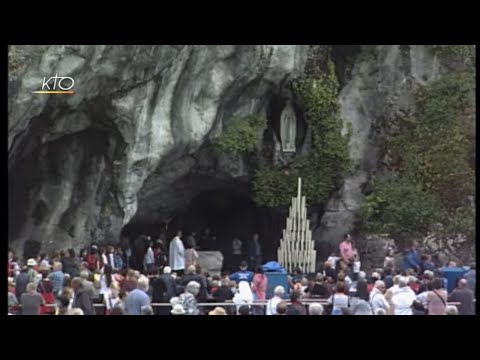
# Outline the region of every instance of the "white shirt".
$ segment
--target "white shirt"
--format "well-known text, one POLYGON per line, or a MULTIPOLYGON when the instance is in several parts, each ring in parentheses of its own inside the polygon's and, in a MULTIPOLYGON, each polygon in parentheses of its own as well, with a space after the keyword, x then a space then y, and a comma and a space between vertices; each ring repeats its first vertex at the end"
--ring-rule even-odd
POLYGON ((340 258, 341 257, 331 256, 329 257, 328 257, 327 261, 331 263, 332 267, 332 269, 336 269, 336 263, 340 258))
POLYGON ((348 308, 349 306, 349 298, 347 295, 343 294, 334 294, 328 299, 328 303, 332 304, 332 300, 333 302, 333 308, 348 308))
POLYGON ((155 262, 154 255, 153 251, 151 247, 149 247, 145 255, 144 256, 144 264, 154 264, 155 262))
POLYGON ((411 308, 412 304, 416 299, 416 295, 410 287, 406 286, 406 287, 401 288, 394 294, 392 298, 392 302, 394 306, 394 315, 412 315, 412 310, 411 308))
POLYGON ((169 248, 169 264, 173 271, 180 270, 184 270, 185 266, 185 250, 182 241, 177 235, 171 242, 169 248))
POLYGON ((377 288, 373 288, 370 294, 370 295, 369 299, 374 311, 375 311, 380 308, 385 309, 388 313, 388 311, 390 307, 388 302, 385 298, 384 294, 379 290, 377 288))
POLYGON ((361 262, 359 261, 354 261, 353 264, 353 273, 358 273, 360 272, 361 262))
POLYGON ((266 309, 266 315, 277 315, 277 306, 282 300, 282 298, 275 296, 273 298, 268 301, 266 309))

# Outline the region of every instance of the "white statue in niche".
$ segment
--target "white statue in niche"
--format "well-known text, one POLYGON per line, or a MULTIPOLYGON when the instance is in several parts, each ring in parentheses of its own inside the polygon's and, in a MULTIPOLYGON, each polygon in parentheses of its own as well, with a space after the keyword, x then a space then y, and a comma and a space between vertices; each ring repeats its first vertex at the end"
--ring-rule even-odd
POLYGON ((296 150, 295 146, 296 132, 296 119, 295 112, 292 105, 289 100, 287 104, 281 115, 280 123, 281 127, 280 130, 282 149, 283 152, 295 152, 296 150))

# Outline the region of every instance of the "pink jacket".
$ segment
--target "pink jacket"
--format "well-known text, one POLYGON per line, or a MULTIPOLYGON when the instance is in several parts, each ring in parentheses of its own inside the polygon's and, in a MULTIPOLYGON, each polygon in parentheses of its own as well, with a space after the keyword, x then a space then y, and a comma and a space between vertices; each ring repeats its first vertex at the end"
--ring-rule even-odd
POLYGON ((263 274, 258 274, 258 273, 254 275, 252 289, 256 296, 256 300, 266 300, 267 279, 267 277, 263 274))
POLYGON ((339 249, 340 247, 340 254, 343 260, 348 262, 353 256, 352 244, 347 242, 348 241, 342 241, 340 244, 339 249))

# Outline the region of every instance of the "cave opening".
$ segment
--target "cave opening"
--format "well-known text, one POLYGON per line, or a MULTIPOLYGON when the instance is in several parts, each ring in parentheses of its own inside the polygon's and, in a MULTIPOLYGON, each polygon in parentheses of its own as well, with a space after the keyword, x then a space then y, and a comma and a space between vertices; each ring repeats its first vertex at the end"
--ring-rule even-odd
POLYGON ((193 233, 199 250, 212 250, 222 252, 224 258, 223 271, 232 271, 238 268, 238 260, 232 260, 232 245, 233 239, 237 238, 242 241, 242 256, 246 261, 254 233, 258 233, 262 251, 263 262, 276 259, 276 252, 281 233, 281 226, 276 226, 273 232, 271 222, 273 217, 270 210, 258 207, 251 198, 251 194, 242 188, 220 188, 203 191, 194 196, 186 207, 169 218, 168 225, 164 222, 142 222, 140 218, 127 225, 122 229, 122 236, 127 236, 132 244, 138 236, 143 234, 155 238, 166 228, 167 246, 180 228, 183 233, 182 239, 185 245, 187 237, 193 233), (204 232, 208 228, 213 239, 209 243, 205 243, 204 232))

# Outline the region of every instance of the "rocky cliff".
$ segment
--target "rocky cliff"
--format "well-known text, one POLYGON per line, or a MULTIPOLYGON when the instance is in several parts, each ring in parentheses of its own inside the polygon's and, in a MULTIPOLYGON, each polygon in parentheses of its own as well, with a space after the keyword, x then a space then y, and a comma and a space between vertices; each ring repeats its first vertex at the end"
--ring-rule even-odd
MULTIPOLYGON (((252 114, 270 115, 272 102, 289 92, 289 81, 304 74, 310 47, 298 45, 261 45, 95 46, 57 45, 53 46, 11 46, 9 57, 9 132, 8 136, 9 198, 9 243, 17 250, 42 247, 46 251, 60 247, 81 247, 93 241, 117 241, 122 227, 131 222, 155 223, 167 219, 184 210, 195 196, 205 191, 219 189, 251 195, 251 183, 254 169, 245 156, 215 153, 209 145, 223 133, 233 119, 252 114), (49 95, 32 93, 41 88, 43 78, 56 75, 75 78, 74 95, 49 95)), ((371 174, 381 169, 388 161, 379 150, 382 137, 397 126, 397 118, 415 112, 415 89, 438 79, 447 70, 427 45, 379 45, 375 46, 357 46, 349 61, 333 56, 341 84, 339 99, 342 120, 351 124, 352 132, 349 145, 352 168, 342 185, 319 210, 311 214, 315 239, 322 244, 336 244, 344 232, 353 230, 355 218, 364 198, 364 189, 371 174)), ((258 154, 264 150, 259 132, 258 154)), ((332 46, 341 53, 346 45, 332 46)))
POLYGON ((233 178, 243 175, 242 165, 221 171, 219 176, 189 177, 195 167, 210 167, 210 175, 218 173, 210 163, 213 159, 197 156, 203 144, 220 135, 224 126, 234 116, 262 112, 271 94, 279 91, 289 78, 301 75, 305 64, 307 46, 250 45, 222 46, 74 46, 11 46, 10 51, 9 94, 9 243, 20 251, 29 240, 29 246, 38 247, 40 242, 45 250, 57 247, 81 246, 94 240, 117 240, 121 229, 135 216, 147 221, 155 221, 184 206, 198 193, 214 186, 222 186, 222 177, 233 178), (49 95, 31 93, 41 89, 43 78, 56 75, 75 79, 74 95, 49 95))

